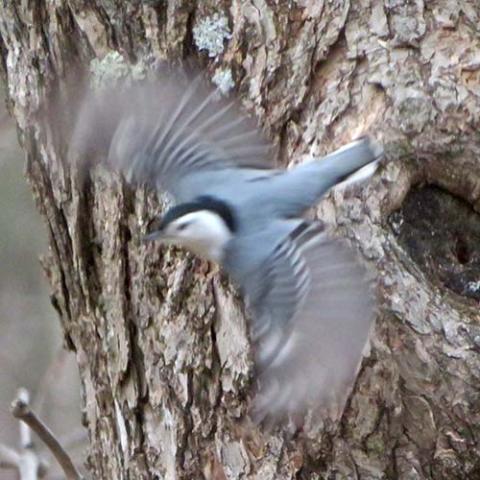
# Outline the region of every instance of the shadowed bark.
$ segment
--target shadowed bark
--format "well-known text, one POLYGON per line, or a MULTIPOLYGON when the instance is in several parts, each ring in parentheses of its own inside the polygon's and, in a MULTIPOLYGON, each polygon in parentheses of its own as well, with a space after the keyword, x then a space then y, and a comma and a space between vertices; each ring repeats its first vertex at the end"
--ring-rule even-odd
POLYGON ((268 2, 264 0, 238 1, 171 1, 43 0, 34 2, 5 0, 0 7, 1 54, 11 110, 17 120, 27 157, 27 175, 50 233, 50 249, 44 263, 68 347, 75 350, 83 386, 84 417, 91 441, 88 462, 94 478, 194 478, 229 479, 399 478, 432 479, 475 478, 480 475, 479 320, 480 262, 478 212, 480 205, 480 54, 477 31, 480 14, 476 1, 441 0, 404 2, 391 0, 268 2), (337 189, 319 205, 317 214, 341 235, 351 238, 378 271, 380 307, 369 356, 365 358, 355 388, 342 418, 308 426, 292 438, 278 432, 265 432, 244 420, 251 372, 248 337, 241 305, 231 287, 209 264, 179 251, 140 243, 148 221, 160 208, 151 193, 127 186, 120 177, 98 167, 86 179, 80 179, 64 161, 77 98, 65 79, 73 76, 83 78, 89 70, 96 81, 108 81, 111 75, 139 75, 158 61, 200 55, 211 78, 224 89, 237 88, 246 109, 258 117, 272 140, 280 147, 279 161, 285 164, 300 162, 308 155, 321 156, 366 131, 385 144, 388 162, 368 186, 352 193, 337 189), (59 110, 52 98, 69 100, 69 107, 59 110), (411 189, 426 184, 436 186, 411 193, 411 189))

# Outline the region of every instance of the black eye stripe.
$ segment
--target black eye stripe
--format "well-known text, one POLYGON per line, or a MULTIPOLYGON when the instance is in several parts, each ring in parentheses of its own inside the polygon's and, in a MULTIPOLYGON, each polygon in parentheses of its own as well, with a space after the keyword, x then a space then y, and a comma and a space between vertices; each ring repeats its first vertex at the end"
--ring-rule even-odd
POLYGON ((210 211, 220 216, 229 228, 231 232, 235 232, 237 227, 235 218, 231 208, 226 202, 209 196, 202 196, 197 198, 192 202, 188 202, 174 206, 167 211, 162 218, 161 223, 162 227, 164 227, 179 219, 186 214, 203 210, 210 211))
POLYGON ((184 222, 182 223, 177 226, 177 230, 179 230, 180 231, 185 229, 190 223, 191 222, 184 222))

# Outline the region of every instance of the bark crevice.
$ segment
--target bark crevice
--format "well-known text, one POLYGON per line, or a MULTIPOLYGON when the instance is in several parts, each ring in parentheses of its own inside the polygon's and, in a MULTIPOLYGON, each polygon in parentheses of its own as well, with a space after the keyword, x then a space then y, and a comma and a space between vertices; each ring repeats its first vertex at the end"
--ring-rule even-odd
POLYGON ((75 349, 82 379, 85 423, 91 436, 89 467, 96 478, 228 479, 359 478, 380 480, 388 477, 430 479, 473 478, 480 475, 479 378, 480 322, 477 293, 465 296, 464 288, 479 277, 477 221, 480 206, 479 147, 480 83, 476 27, 480 17, 475 0, 463 1, 460 15, 455 0, 432 0, 426 9, 421 0, 406 6, 381 0, 277 3, 263 1, 137 2, 65 0, 37 2, 6 1, 0 5, 0 53, 12 113, 17 120, 27 157, 27 175, 49 230, 51 250, 45 266, 66 335, 75 349), (138 240, 146 221, 162 207, 142 189, 132 190, 117 177, 99 168, 91 170, 88 189, 65 162, 69 125, 74 121, 79 85, 86 72, 96 73, 94 59, 104 68, 132 72, 127 59, 149 66, 190 55, 200 57, 210 78, 218 71, 230 72, 247 111, 258 117, 271 139, 281 146, 280 161, 287 165, 324 154, 364 133, 373 133, 385 146, 387 161, 370 184, 354 191, 334 190, 314 212, 333 230, 350 238, 378 272, 380 308, 370 347, 341 422, 308 425, 291 439, 284 432, 263 430, 244 421, 250 392, 251 365, 245 315, 232 289, 206 264, 175 250, 145 246, 138 240), (231 38, 223 38, 223 50, 211 57, 199 51, 193 28, 215 13, 227 16, 231 38), (424 194, 438 187, 449 193, 436 196, 440 207, 432 213, 422 196, 419 213, 407 216, 412 196, 425 183, 424 194), (452 195, 465 199, 473 208, 470 214, 458 214, 452 195), (441 277, 443 283, 427 280, 427 271, 441 277), (435 243, 421 237, 435 230, 435 243), (114 53, 121 64, 106 62, 114 53))

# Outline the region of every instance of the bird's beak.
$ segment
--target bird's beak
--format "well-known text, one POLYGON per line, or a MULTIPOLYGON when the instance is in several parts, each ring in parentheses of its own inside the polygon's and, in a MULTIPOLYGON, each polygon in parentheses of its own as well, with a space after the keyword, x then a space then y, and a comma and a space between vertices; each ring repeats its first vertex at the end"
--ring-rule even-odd
POLYGON ((167 238, 166 237, 162 231, 154 231, 152 232, 147 234, 142 237, 142 243, 146 243, 157 240, 164 240, 167 238))
POLYGON ((146 243, 157 240, 166 240, 166 235, 164 231, 164 226, 162 222, 162 217, 158 216, 151 220, 147 226, 147 233, 142 238, 142 243, 146 243))

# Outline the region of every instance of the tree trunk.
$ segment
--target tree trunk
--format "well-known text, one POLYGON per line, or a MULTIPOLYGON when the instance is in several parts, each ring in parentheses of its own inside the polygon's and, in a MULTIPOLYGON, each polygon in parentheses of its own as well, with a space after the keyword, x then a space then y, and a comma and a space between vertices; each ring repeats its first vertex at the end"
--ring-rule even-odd
POLYGON ((414 0, 317 1, 135 0, 4 0, 0 7, 1 54, 11 105, 27 155, 27 175, 50 233, 50 249, 43 263, 52 288, 52 302, 59 312, 67 346, 75 352, 82 381, 84 421, 91 437, 88 464, 94 478, 222 479, 365 478, 435 479, 480 478, 480 313, 480 167, 480 50, 477 43, 480 8, 476 0, 414 0), (67 88, 66 78, 88 72, 99 81, 113 75, 135 74, 163 59, 200 56, 211 77, 225 89, 236 87, 247 110, 256 115, 280 150, 280 161, 286 164, 302 161, 305 155, 319 156, 369 130, 385 145, 388 161, 368 187, 353 193, 336 190, 319 205, 318 215, 356 243, 378 272, 380 306, 370 354, 365 358, 355 388, 342 418, 307 427, 293 437, 253 426, 245 419, 250 373, 249 339, 241 305, 230 285, 210 265, 178 250, 146 246, 139 242, 146 223, 160 208, 151 192, 129 188, 120 177, 97 167, 89 182, 82 182, 65 161, 69 126, 74 119, 75 92, 67 88), (70 107, 59 110, 52 98, 68 98, 70 107))

